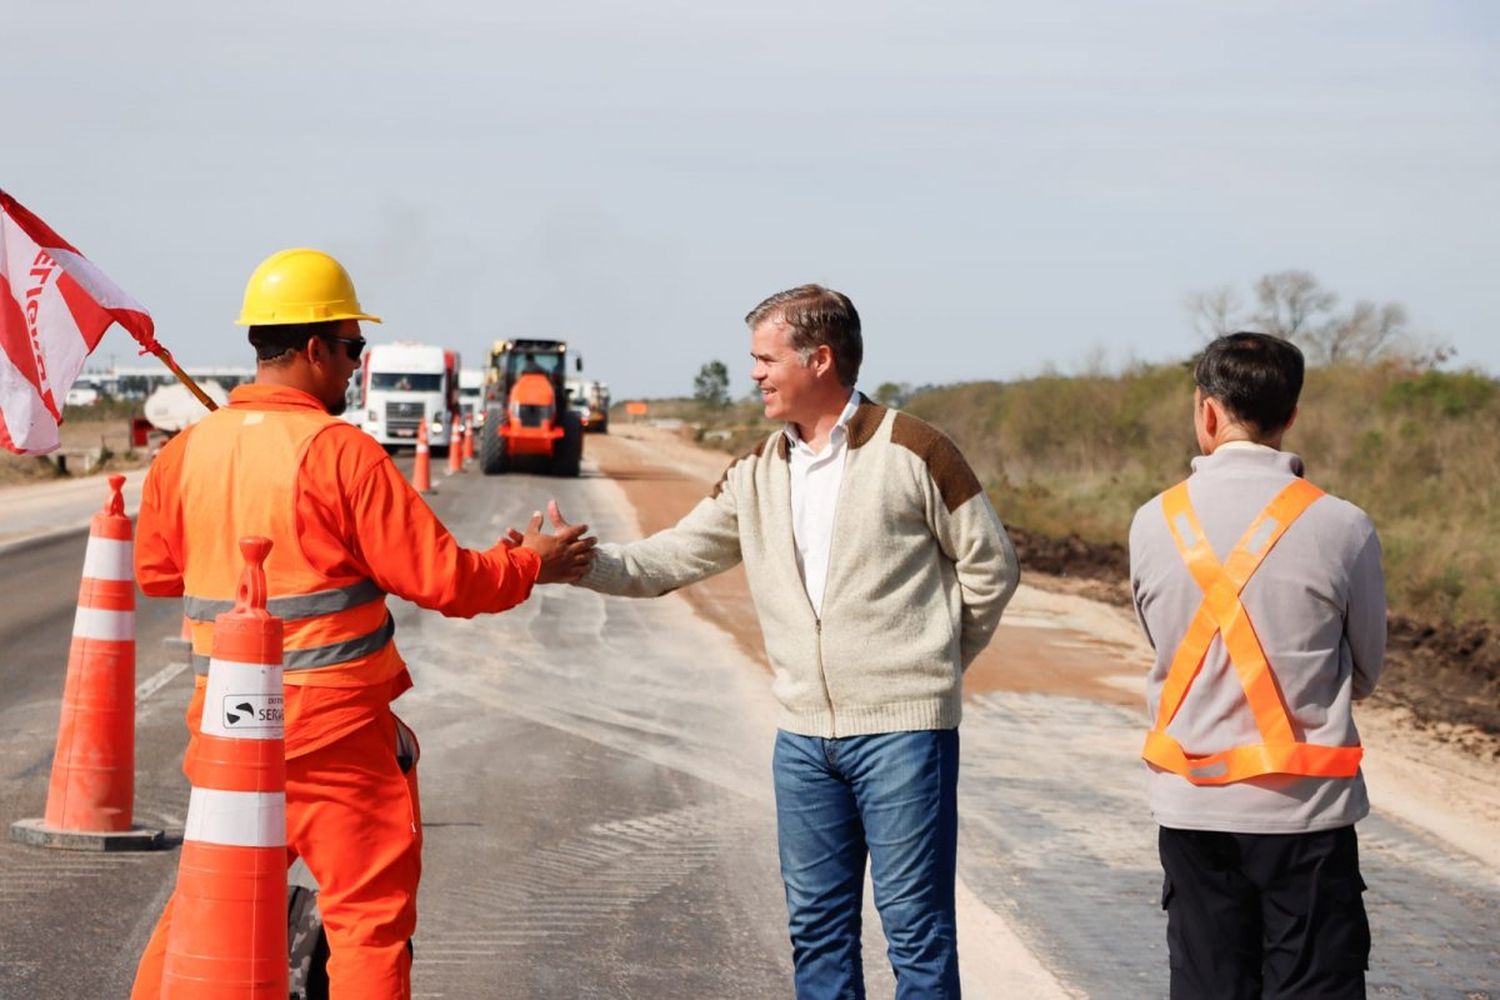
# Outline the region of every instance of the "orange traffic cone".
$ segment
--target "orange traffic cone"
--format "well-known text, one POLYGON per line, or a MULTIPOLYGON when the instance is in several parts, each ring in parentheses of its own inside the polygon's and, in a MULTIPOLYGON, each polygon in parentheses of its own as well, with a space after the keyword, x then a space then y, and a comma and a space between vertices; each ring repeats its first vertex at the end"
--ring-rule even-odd
POLYGON ((448 472, 451 474, 463 472, 463 456, 462 441, 463 431, 461 417, 455 414, 450 439, 448 472))
POLYGON ((228 997, 258 1000, 286 1000, 288 992, 283 656, 283 622, 266 611, 267 587, 263 564, 272 544, 267 538, 247 537, 239 541, 245 560, 234 609, 216 617, 202 721, 187 770, 192 786, 162 974, 162 999, 195 1000, 228 997))
POLYGON ((431 492, 430 456, 425 416, 418 426, 416 451, 414 461, 412 480, 413 488, 420 493, 431 492))
POLYGON ((474 460, 474 454, 473 429, 471 424, 466 423, 464 427, 463 436, 463 457, 466 462, 474 460))
POLYGON ((44 818, 17 821, 10 827, 12 839, 38 846, 103 851, 152 849, 161 846, 163 832, 132 827, 134 763, 135 667, 135 590, 132 561, 132 526, 124 512, 123 475, 108 476, 110 494, 102 510, 92 517, 69 656, 59 728, 44 818))

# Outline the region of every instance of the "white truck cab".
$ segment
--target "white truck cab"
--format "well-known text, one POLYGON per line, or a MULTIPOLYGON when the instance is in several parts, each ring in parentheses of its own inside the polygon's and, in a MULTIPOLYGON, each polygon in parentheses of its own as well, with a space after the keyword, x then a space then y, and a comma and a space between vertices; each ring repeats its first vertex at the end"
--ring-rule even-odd
POLYGON ((363 429, 385 446, 416 445, 418 424, 426 422, 428 446, 441 454, 451 446, 454 415, 459 412, 459 352, 434 345, 398 342, 389 344, 373 344, 367 349, 361 373, 363 429))
POLYGON ((459 376, 459 403, 466 426, 477 428, 483 421, 484 411, 483 396, 484 374, 481 369, 461 369, 459 376))

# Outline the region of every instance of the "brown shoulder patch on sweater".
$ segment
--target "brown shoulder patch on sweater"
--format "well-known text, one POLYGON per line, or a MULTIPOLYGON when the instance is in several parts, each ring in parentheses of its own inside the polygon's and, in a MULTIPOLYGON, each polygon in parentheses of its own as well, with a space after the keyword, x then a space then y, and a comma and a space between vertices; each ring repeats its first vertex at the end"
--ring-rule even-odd
POLYGON ((869 442, 882 422, 887 411, 886 407, 874 403, 861 392, 858 406, 846 424, 847 443, 850 448, 858 448, 869 442))
MULTIPOLYGON (((767 446, 771 440, 769 436, 762 439, 752 448, 734 459, 727 467, 708 495, 712 499, 720 495, 731 471, 743 461, 763 455, 767 446)), ((777 432, 776 436, 778 453, 782 459, 786 460, 788 452, 787 440, 784 433, 777 432)))
POLYGON ((892 422, 891 443, 907 448, 922 460, 935 483, 945 506, 950 514, 980 492, 982 488, 977 477, 952 441, 935 428, 921 420, 899 411, 892 422))

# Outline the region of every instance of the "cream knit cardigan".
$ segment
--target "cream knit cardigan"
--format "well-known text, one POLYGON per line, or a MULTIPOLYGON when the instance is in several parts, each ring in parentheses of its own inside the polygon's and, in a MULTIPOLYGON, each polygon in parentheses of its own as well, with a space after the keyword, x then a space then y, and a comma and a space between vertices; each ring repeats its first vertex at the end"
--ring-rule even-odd
POLYGON ((724 571, 743 560, 774 675, 772 689, 781 706, 779 727, 800 735, 834 737, 957 727, 960 721, 962 672, 991 638, 1019 578, 1014 549, 976 477, 952 442, 925 422, 862 398, 848 425, 848 451, 837 504, 822 616, 815 616, 799 574, 793 537, 787 440, 780 429, 731 464, 719 484, 676 525, 630 544, 604 544, 580 585, 603 593, 637 597, 657 596, 724 571))

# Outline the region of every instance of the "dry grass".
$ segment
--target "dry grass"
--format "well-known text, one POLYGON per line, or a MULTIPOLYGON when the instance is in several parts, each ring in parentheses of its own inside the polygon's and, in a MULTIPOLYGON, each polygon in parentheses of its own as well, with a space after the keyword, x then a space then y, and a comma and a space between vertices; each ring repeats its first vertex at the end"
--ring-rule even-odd
MULTIPOLYGON (((1400 611, 1455 621, 1500 622, 1500 382, 1473 372, 1417 374, 1392 365, 1319 369, 1309 373, 1299 420, 1285 444, 1304 457, 1312 480, 1368 510, 1381 531, 1391 601, 1400 611)), ((1190 421, 1191 378, 1184 365, 1137 368, 1119 376, 1046 377, 1009 384, 975 383, 928 392, 911 401, 910 410, 948 431, 968 456, 1007 522, 1053 536, 1076 534, 1094 542, 1124 542, 1134 508, 1186 474, 1195 448, 1190 421)))
MULTIPOLYGON (((84 452, 98 454, 102 447, 107 455, 104 465, 92 469, 91 474, 137 467, 150 460, 144 451, 133 451, 130 446, 129 419, 107 411, 69 408, 64 411, 64 423, 60 426, 61 452, 67 454, 70 472, 82 470, 84 452)), ((54 456, 23 456, 0 451, 0 485, 11 485, 45 481, 61 477, 54 456)))

